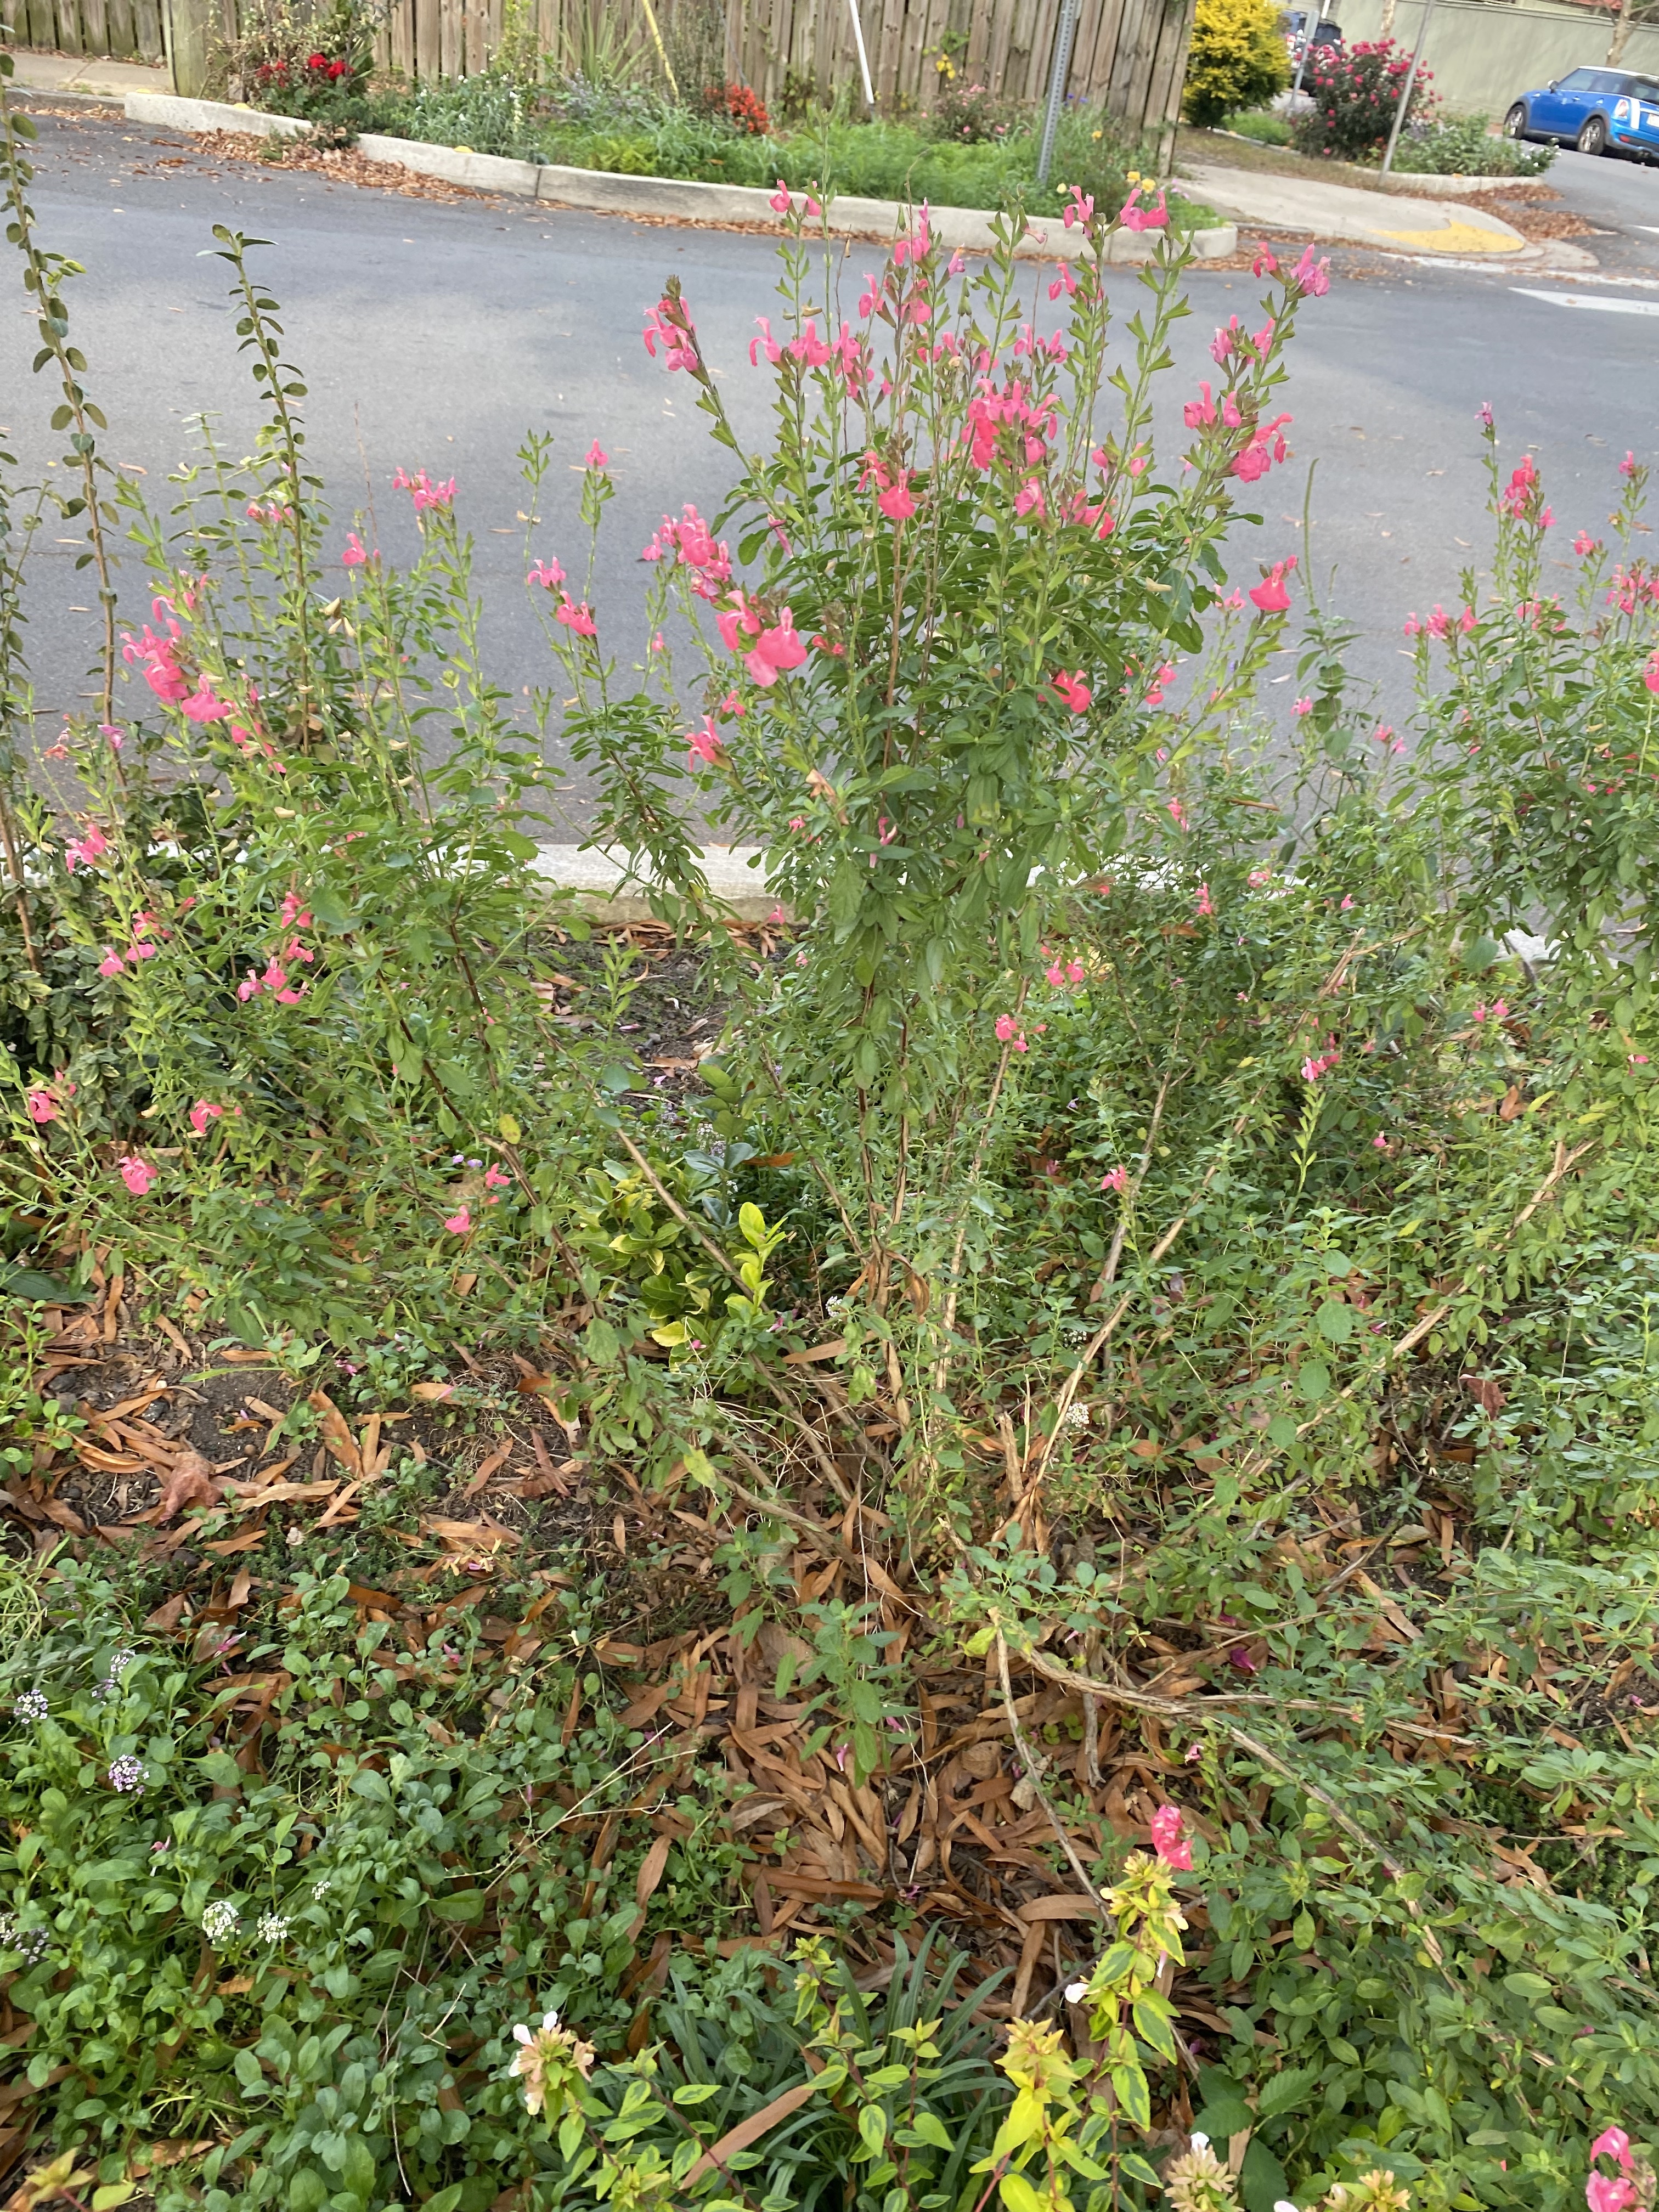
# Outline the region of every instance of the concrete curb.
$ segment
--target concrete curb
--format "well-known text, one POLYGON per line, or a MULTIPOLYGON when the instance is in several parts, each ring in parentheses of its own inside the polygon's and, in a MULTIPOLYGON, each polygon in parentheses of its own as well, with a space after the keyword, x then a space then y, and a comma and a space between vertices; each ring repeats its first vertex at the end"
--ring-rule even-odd
POLYGON ((113 93, 94 93, 65 88, 59 89, 17 82, 15 79, 8 84, 7 97, 9 104, 22 108, 63 106, 102 111, 118 116, 124 112, 125 95, 113 93))
MULTIPOLYGON (((629 872, 624 860, 596 849, 569 845, 549 845, 539 847, 530 872, 556 888, 578 893, 584 910, 595 921, 633 922, 653 918, 647 892, 648 871, 641 871, 647 880, 623 881, 629 872)), ((712 896, 734 920, 753 923, 769 920, 779 913, 778 899, 768 887, 763 856, 758 848, 703 848, 700 860, 712 896)))
MULTIPOLYGON (((641 216, 690 225, 778 224, 768 192, 762 189, 602 173, 484 155, 376 134, 363 134, 356 144, 367 158, 475 190, 526 198, 603 215, 641 216)), ((132 94, 125 100, 129 118, 185 131, 228 130, 291 137, 308 132, 308 124, 244 106, 158 94, 132 94)), ((848 197, 832 202, 829 226, 835 234, 890 239, 906 228, 910 213, 898 203, 848 197)), ((932 210, 933 234, 946 247, 988 252, 994 244, 989 211, 939 207, 932 210)), ((1192 234, 1192 243, 1198 259, 1221 259, 1237 250, 1237 226, 1229 222, 1192 234)), ((1108 261, 1133 264, 1152 258, 1157 235, 1119 231, 1110 240, 1108 261)), ((1051 228, 1029 234, 1015 250, 1025 258, 1057 258, 1068 249, 1058 217, 1051 228)))

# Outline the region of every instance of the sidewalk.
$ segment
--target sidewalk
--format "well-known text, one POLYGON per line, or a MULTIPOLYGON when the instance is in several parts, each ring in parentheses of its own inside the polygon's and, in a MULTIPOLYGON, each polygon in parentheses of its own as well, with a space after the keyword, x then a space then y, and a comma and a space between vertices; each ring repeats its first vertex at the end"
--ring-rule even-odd
POLYGON ((132 92, 170 92, 170 76, 166 66, 13 48, 14 84, 21 91, 102 99, 122 104, 132 92))
POLYGON ((1247 221, 1312 238, 1367 245, 1389 252, 1471 257, 1541 258, 1540 252, 1504 220, 1468 203, 1385 195, 1332 182, 1273 176, 1246 169, 1188 161, 1182 167, 1198 198, 1247 221))

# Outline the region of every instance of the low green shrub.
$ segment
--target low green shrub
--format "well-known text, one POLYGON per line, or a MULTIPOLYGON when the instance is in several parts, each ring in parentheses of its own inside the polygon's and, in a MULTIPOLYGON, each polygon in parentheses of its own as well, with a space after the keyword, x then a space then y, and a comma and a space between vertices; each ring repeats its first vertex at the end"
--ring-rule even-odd
POLYGON ((1266 145, 1288 146, 1291 142, 1292 135, 1288 119, 1284 116, 1267 111, 1246 111, 1229 114, 1226 118, 1226 129, 1237 135, 1266 145))
POLYGON ((1530 144, 1492 134, 1484 116, 1471 114, 1436 118, 1428 127, 1402 131, 1392 167, 1401 173, 1530 177, 1544 174, 1553 161, 1557 149, 1553 144, 1530 144))

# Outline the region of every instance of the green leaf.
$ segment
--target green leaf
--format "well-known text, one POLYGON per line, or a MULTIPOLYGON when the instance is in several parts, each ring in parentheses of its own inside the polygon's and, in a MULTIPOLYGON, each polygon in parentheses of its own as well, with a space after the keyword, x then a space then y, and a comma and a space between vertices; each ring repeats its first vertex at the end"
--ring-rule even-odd
POLYGON ((911 2124, 913 2133, 924 2142, 947 2152, 953 2148, 952 2138, 942 2121, 934 2113, 924 2112, 916 2115, 911 2124))
POLYGON ((1315 1316, 1316 1325, 1322 1335, 1333 1344, 1346 1344, 1354 1333, 1358 1320, 1354 1308, 1341 1300, 1328 1300, 1320 1306, 1315 1316))
POLYGON ((673 2092, 672 2100, 675 2106, 682 2108, 697 2106, 720 2094, 720 2085, 716 2083, 687 2083, 682 2085, 673 2092))
POLYGON ((429 1900, 429 1910, 435 1917, 447 1922, 471 1923, 482 1917, 486 1901, 485 1893, 482 1889, 474 1888, 453 1893, 447 1897, 429 1900))
POLYGON ((1261 2087, 1257 2102, 1257 2117, 1263 2119, 1287 2112, 1299 2107, 1319 2082, 1320 2070, 1316 2068, 1287 2068, 1270 2078, 1261 2087))
POLYGON ((1007 2212, 1045 2212, 1044 2203, 1031 2183, 1021 2174, 1011 2172, 1002 2177, 999 2185, 1000 2199, 1007 2212))

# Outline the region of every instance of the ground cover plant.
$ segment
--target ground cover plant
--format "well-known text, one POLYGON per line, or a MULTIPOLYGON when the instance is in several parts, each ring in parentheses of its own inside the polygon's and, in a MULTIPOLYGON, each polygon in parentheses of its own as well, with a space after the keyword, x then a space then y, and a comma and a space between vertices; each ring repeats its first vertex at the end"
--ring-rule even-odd
MULTIPOLYGON (((557 658, 526 714, 482 665, 461 486, 402 459, 422 551, 401 572, 325 499, 255 250, 222 232, 220 264, 269 421, 246 460, 206 449, 155 511, 112 468, 55 258, 29 213, 26 119, 3 109, 9 213, 64 455, 48 491, 4 482, 0 558, 4 1100, 3 2009, 6 2142, 29 2203, 394 2206, 1107 2207, 1631 2207, 1653 2195, 1654 1461, 1651 894, 1659 587, 1639 547, 1645 473, 1629 459, 1558 600, 1546 486, 1488 419, 1493 581, 1412 619, 1422 701, 1412 738, 1377 726, 1277 532, 1235 582, 1223 538, 1291 456, 1277 386, 1327 272, 1260 258, 1261 309, 1219 331, 1173 451, 1151 428, 1183 269, 1156 193, 1069 208, 1064 264, 947 259, 921 217, 847 296, 804 198, 780 194, 781 289, 743 365, 775 389, 772 434, 745 447, 674 282, 643 331, 661 374, 686 380, 732 465, 724 513, 664 517, 644 636, 626 641, 548 512, 566 455, 527 439, 526 576, 557 658), (54 807, 21 770, 30 716, 20 579, 42 522, 84 537, 100 697, 58 740, 73 789, 54 807), (597 783, 604 840, 640 857, 659 925, 605 937, 526 874, 556 724, 597 783), (700 872, 695 819, 773 856, 774 921, 729 930, 700 872), (1160 238, 1126 323, 1101 265, 1118 222, 1160 238), (1290 729, 1261 720, 1256 678, 1299 635, 1290 729)), ((582 521, 603 528, 614 482, 600 423, 580 465, 582 521)))
MULTIPOLYGON (((424 80, 412 88, 372 87, 359 62, 363 36, 358 17, 343 7, 326 24, 248 44, 237 80, 257 106, 306 117, 325 130, 381 132, 486 153, 608 172, 817 191, 1000 210, 1036 204, 1037 119, 1033 111, 991 100, 983 86, 945 83, 927 117, 877 119, 854 115, 849 104, 797 103, 787 124, 771 117, 751 88, 734 83, 670 88, 655 74, 551 70, 532 47, 508 40, 491 68, 457 80, 424 80)), ((1123 198, 1137 156, 1099 110, 1073 103, 1064 112, 1055 144, 1055 172, 1102 201, 1123 198)), ((1213 219, 1176 194, 1170 204, 1178 224, 1213 219)))

